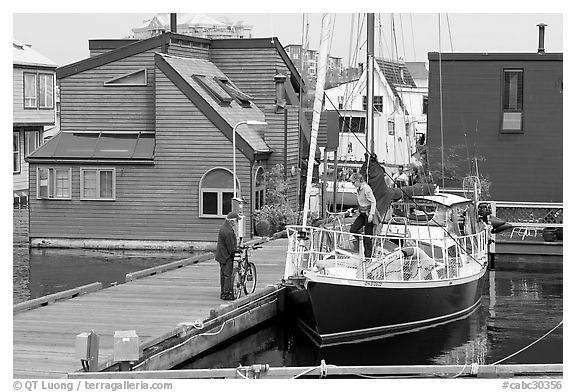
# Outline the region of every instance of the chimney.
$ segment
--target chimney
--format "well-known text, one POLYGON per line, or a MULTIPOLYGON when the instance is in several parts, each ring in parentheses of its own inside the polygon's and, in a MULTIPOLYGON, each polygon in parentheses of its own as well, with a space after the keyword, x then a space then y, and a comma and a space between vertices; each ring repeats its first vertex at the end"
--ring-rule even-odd
POLYGON ((274 76, 276 95, 276 103, 277 109, 284 108, 286 105, 285 92, 285 88, 284 84, 287 78, 285 75, 279 73, 274 76))
POLYGON ((177 33, 177 14, 175 13, 170 13, 170 32, 173 33, 177 33))
POLYGON ((538 50, 538 54, 543 54, 545 53, 544 42, 545 28, 547 25, 543 23, 541 23, 537 25, 539 28, 539 39, 538 50))

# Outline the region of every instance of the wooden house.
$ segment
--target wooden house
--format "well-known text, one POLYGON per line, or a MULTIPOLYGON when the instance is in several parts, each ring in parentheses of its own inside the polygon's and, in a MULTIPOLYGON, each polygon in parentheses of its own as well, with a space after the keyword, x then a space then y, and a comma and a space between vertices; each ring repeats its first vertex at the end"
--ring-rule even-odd
MULTIPOLYGON (((462 187, 462 178, 471 172, 476 175, 475 164, 477 160, 479 174, 490 181, 489 193, 492 200, 535 202, 562 202, 563 144, 563 55, 559 53, 545 53, 543 49, 537 53, 428 53, 430 82, 429 86, 428 135, 429 162, 434 173, 440 174, 444 163, 445 187, 462 187)), ((434 179, 442 186, 442 179, 438 176, 434 179)))
MULTIPOLYGON (((392 173, 396 171, 399 165, 408 165, 411 161, 415 148, 415 119, 406 103, 411 101, 408 97, 411 91, 416 91, 417 87, 413 80, 407 67, 402 63, 381 59, 374 59, 374 151, 384 166, 392 173)), ((325 110, 333 113, 337 112, 339 117, 339 127, 340 131, 337 156, 339 161, 345 161, 349 165, 360 166, 367 148, 366 143, 366 89, 367 73, 364 69, 358 80, 347 82, 326 91, 325 110)))
POLYGON ((38 148, 43 143, 43 135, 45 127, 55 125, 55 76, 56 64, 39 53, 26 44, 13 40, 13 188, 15 205, 27 203, 28 194, 28 179, 29 167, 25 157, 38 148))
POLYGON ((170 33, 145 40, 99 40, 90 42, 90 58, 57 69, 61 93, 61 132, 29 157, 31 194, 30 237, 32 246, 139 247, 184 247, 203 248, 212 246, 225 216, 231 210, 234 188, 245 202, 244 209, 246 238, 253 233, 253 212, 264 203, 262 173, 279 163, 284 165, 290 190, 289 199, 293 208, 297 208, 299 140, 298 96, 301 79, 277 39, 211 40, 170 33), (267 122, 266 128, 254 129, 246 125, 247 121, 267 122), (233 179, 233 158, 236 154, 236 188, 233 179))

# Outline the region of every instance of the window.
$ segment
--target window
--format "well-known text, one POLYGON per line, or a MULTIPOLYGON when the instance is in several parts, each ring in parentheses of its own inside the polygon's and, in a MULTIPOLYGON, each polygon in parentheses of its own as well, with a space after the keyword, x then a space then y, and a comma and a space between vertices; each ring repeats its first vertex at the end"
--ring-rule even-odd
POLYGON ((343 109, 344 99, 344 97, 342 96, 338 96, 338 109, 343 109))
MULTIPOLYGON (((374 96, 373 99, 373 106, 374 110, 380 113, 384 112, 383 111, 383 96, 374 96)), ((367 110, 367 97, 363 95, 363 110, 367 110)))
POLYGON ((139 70, 115 77, 109 80, 104 82, 104 86, 112 87, 119 86, 147 86, 147 74, 146 69, 141 69, 139 70))
POLYGON ((50 109, 54 108, 54 76, 51 74, 39 74, 39 108, 50 109))
POLYGON ((13 173, 20 173, 20 164, 21 166, 20 159, 20 133, 20 131, 13 132, 13 173))
POLYGON ((395 136, 395 122, 392 120, 388 120, 388 134, 393 136, 394 134, 395 136))
MULTIPOLYGON (((208 217, 223 218, 232 210, 233 184, 232 174, 229 170, 222 168, 215 168, 205 173, 200 182, 200 206, 199 217, 208 217)), ((240 190, 237 183, 237 190, 239 196, 240 190)))
POLYGON ((365 117, 352 117, 349 116, 345 117, 339 117, 339 126, 340 132, 345 133, 349 132, 360 133, 365 133, 366 125, 365 117))
POLYGON ((222 106, 229 106, 233 99, 227 91, 219 84, 212 78, 208 78, 204 75, 192 75, 193 80, 194 80, 211 96, 216 100, 216 102, 222 106))
POLYGON ((505 69, 503 79, 502 104, 502 132, 507 133, 522 133, 523 98, 523 70, 513 69, 505 69))
POLYGON ((24 108, 37 108, 37 75, 32 73, 24 73, 24 108))
POLYGON ((115 172, 115 168, 81 168, 80 173, 80 196, 81 200, 115 200, 116 196, 115 172))
POLYGON ((264 170, 261 166, 257 169, 255 181, 254 208, 257 210, 261 209, 265 204, 265 181, 264 170))
POLYGON ((26 132, 25 133, 25 156, 29 155, 33 152, 40 146, 41 142, 41 132, 39 131, 28 131, 26 132))
POLYGON ((428 114, 428 96, 423 96, 422 109, 422 114, 428 114))
POLYGON ((71 199, 71 168, 44 168, 39 167, 37 170, 37 199, 71 199))

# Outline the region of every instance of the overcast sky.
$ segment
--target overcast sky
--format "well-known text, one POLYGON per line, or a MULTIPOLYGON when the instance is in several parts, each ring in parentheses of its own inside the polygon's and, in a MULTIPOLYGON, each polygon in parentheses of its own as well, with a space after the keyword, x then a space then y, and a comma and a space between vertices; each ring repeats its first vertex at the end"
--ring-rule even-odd
MULTIPOLYGON (((538 45, 538 23, 546 23, 545 48, 547 52, 563 52, 563 15, 559 13, 488 13, 484 14, 468 13, 422 13, 416 8, 410 13, 375 13, 376 35, 375 50, 378 57, 393 58, 402 57, 408 61, 425 61, 429 51, 458 52, 536 52, 538 45), (396 46, 398 55, 390 50, 396 46), (392 38, 392 26, 397 39, 392 38), (442 38, 441 42, 437 39, 440 31, 442 38)), ((13 13, 13 38, 31 44, 33 48, 59 65, 64 65, 89 57, 88 39, 124 38, 132 36, 132 29, 153 16, 156 12, 144 13, 13 13)), ((282 45, 302 43, 303 18, 308 15, 310 49, 319 49, 321 13, 215 13, 205 12, 216 19, 226 18, 235 22, 242 21, 253 26, 253 37, 278 37, 282 45)), ((358 14, 337 12, 331 52, 332 56, 343 57, 345 67, 357 51, 358 14)), ((366 55, 359 51, 360 62, 366 55)), ((184 8, 175 7, 177 11, 189 11, 184 8)))

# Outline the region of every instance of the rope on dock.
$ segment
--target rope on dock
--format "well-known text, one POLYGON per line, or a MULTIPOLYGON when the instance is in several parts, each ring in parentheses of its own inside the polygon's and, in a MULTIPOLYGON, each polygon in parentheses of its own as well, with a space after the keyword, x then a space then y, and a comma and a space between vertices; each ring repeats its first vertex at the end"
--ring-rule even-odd
MULTIPOLYGON (((239 315, 230 319, 222 321, 222 324, 217 332, 206 332, 196 335, 192 335, 187 339, 180 343, 172 347, 170 347, 151 356, 147 358, 142 362, 139 363, 132 368, 133 370, 138 368, 145 364, 156 357, 176 349, 188 343, 193 339, 202 336, 213 336, 221 333, 225 325, 229 322, 240 316, 240 313, 239 315)), ((253 303, 248 302, 236 308, 235 308, 228 312, 209 320, 208 320, 206 324, 210 323, 211 324, 215 321, 228 315, 239 311, 253 303)), ((178 325, 190 325, 197 329, 202 329, 205 327, 205 323, 199 320, 195 320, 192 324, 182 323, 178 325)), ((257 301, 259 301, 275 294, 283 289, 278 289, 258 298, 257 301)))
POLYGON ((518 354, 522 352, 546 337, 563 324, 563 320, 561 320, 554 328, 545 334, 535 341, 525 347, 506 357, 492 364, 492 365, 496 365, 518 354))

